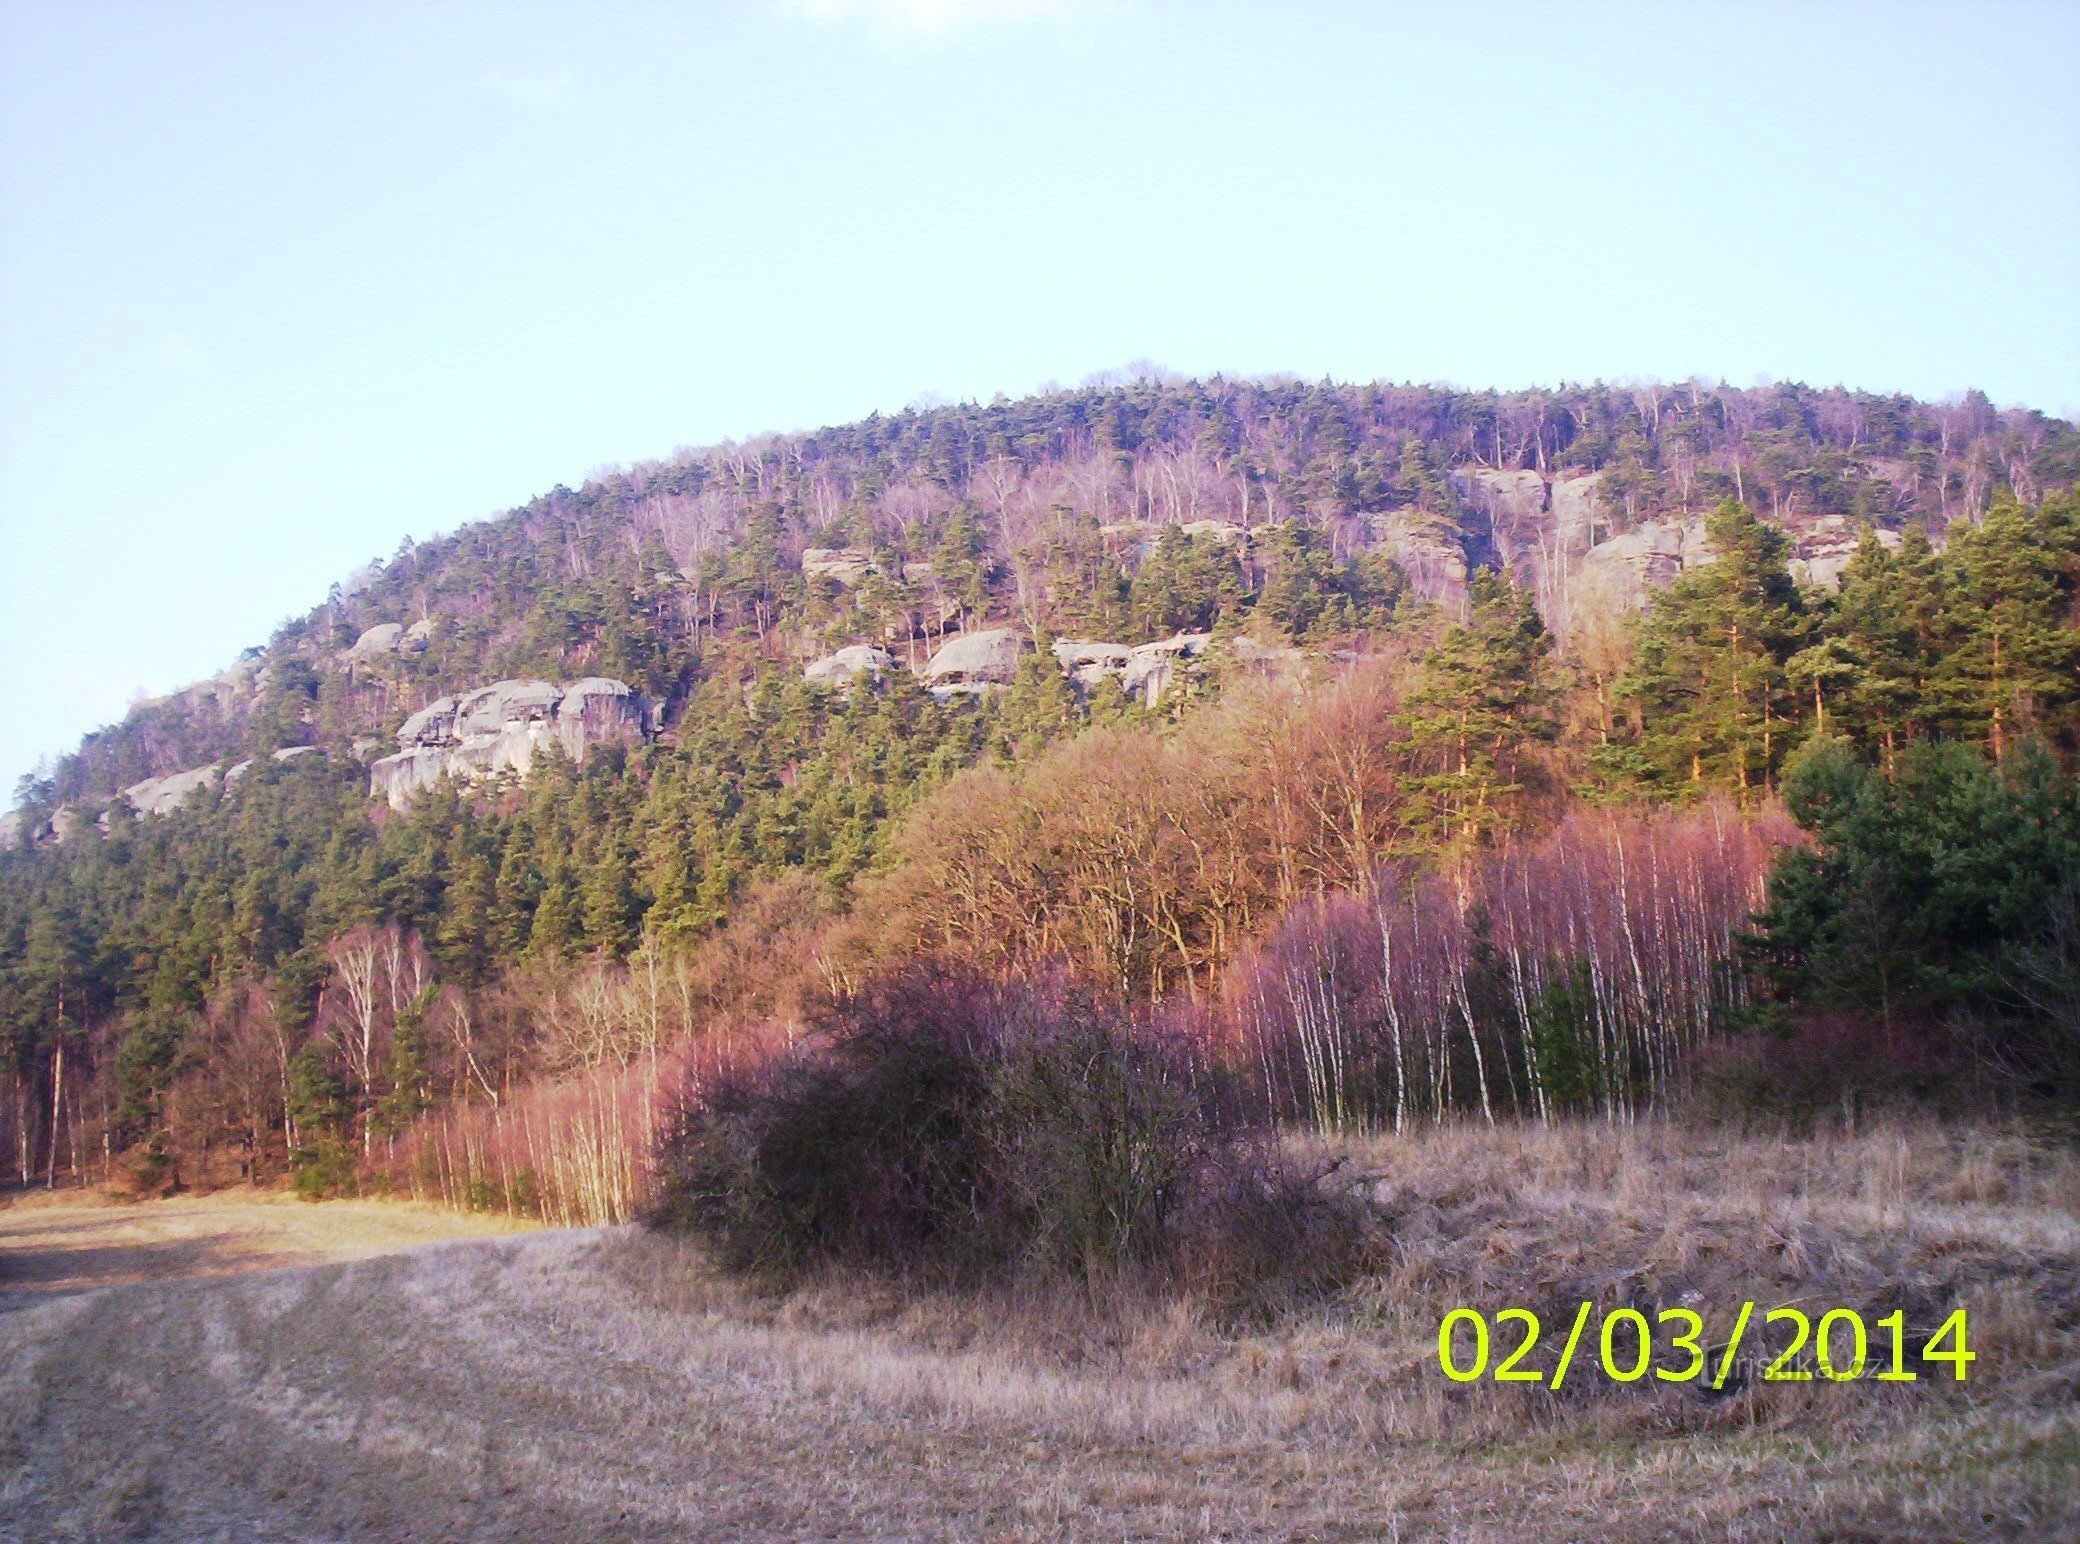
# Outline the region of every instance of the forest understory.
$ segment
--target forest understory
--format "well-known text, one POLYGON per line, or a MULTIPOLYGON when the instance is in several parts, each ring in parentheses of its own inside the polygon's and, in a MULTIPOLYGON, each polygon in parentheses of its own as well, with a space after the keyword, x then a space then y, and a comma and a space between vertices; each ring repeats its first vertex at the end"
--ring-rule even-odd
POLYGON ((799 1538, 1653 1539, 2048 1538, 2080 1528, 2071 1475, 2080 1447, 2080 1159, 2018 1126, 1917 1120, 1753 1136, 1669 1123, 1445 1126, 1419 1136, 1304 1143, 1303 1157, 1333 1158, 1381 1211, 1393 1243, 1384 1268, 1309 1308, 1256 1324, 1223 1322, 1184 1295, 1100 1291, 950 1295, 839 1273, 777 1291, 719 1272, 685 1239, 629 1226, 497 1233, 517 1224, 390 1202, 294 1203, 242 1194, 115 1205, 17 1195, 0 1217, 0 1536, 10 1539, 799 1538), (1752 1384, 1736 1395, 1581 1378, 1563 1398, 1539 1387, 1449 1383, 1437 1365, 1437 1320, 1453 1307, 1687 1301, 1722 1319, 1743 1299, 1878 1311, 1905 1294, 1968 1306, 1976 1361, 1967 1382, 1752 1384))

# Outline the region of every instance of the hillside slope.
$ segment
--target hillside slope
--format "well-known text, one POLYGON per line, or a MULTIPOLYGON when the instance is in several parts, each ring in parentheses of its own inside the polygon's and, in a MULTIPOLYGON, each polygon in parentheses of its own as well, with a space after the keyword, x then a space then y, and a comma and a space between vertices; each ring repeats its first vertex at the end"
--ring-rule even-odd
MULTIPOLYGON (((952 946, 1025 971, 1052 961, 1141 1003, 1249 999, 1244 970, 1301 905, 1436 873, 1463 929, 1419 928, 1442 974, 1411 981, 1423 1033, 1436 1088, 1422 1107, 1530 1099, 1536 1000, 1573 967, 1541 945, 1482 997, 1464 984, 1531 900, 1471 908, 1485 854, 1558 831, 1580 799, 1617 807, 1725 793, 1741 812, 1740 871, 1716 875, 1707 925, 1656 931, 1657 957, 1589 1006, 1606 1049, 1668 1015, 1644 981, 1687 981, 1685 1024, 1747 999, 1726 958, 1784 827, 1763 812, 1793 751, 1826 737, 1892 769, 1917 744, 1982 749, 2005 769, 1982 793, 2025 826, 2068 799, 2022 748, 2080 749, 2080 433, 2037 413, 1796 388, 1594 387, 1500 395, 1431 387, 1144 381, 1010 402, 942 407, 679 456, 544 498, 376 564, 226 672, 87 738, 0 826, 0 1134, 19 1180, 123 1171, 143 1186, 299 1171, 320 1189, 348 1182, 431 1106, 500 1100, 532 1077, 653 1056, 680 1033, 784 1034, 809 1000, 894 954, 952 946)), ((1527 930, 1596 963, 1582 929, 1613 927, 1549 888, 1527 930)), ((1672 1074, 1625 1051, 1604 1057, 1613 1109, 1672 1074)), ((1728 840, 1716 815, 1709 835, 1669 837, 1671 876, 1728 840)), ((1617 878, 1655 826, 1642 812, 1607 837, 1617 878)), ((2058 852, 2040 842, 2028 884, 2059 889, 2058 852)))

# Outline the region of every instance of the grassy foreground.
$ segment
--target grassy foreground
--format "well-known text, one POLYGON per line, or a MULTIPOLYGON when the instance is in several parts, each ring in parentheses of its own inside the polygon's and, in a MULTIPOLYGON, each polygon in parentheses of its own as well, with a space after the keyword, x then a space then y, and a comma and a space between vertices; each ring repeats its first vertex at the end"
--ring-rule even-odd
MULTIPOLYGON (((0 1318, 0 1537, 646 1538, 1827 1539, 2071 1537, 2080 1524, 2080 1160, 2017 1131, 1909 1125, 1789 1141, 1643 1128, 1465 1129, 1341 1144, 1329 1158, 1387 1209, 1395 1241, 1386 1273, 1272 1326, 1221 1326, 1185 1304, 1082 1298, 956 1298, 843 1279, 776 1297, 722 1278, 677 1240, 625 1229, 538 1232, 213 1281, 164 1278, 92 1293, 48 1292, 0 1318), (1448 1307, 1546 1306, 1581 1298, 1649 1306, 1687 1300, 1718 1321, 1742 1298, 1828 1307, 1968 1305, 1977 1360, 1969 1383, 1751 1385, 1731 1396, 1581 1377, 1567 1388, 1450 1384, 1436 1367, 1436 1321, 1448 1307)), ((67 1242, 50 1208, 0 1211, 0 1258, 15 1277, 67 1242)), ((346 1220, 326 1227, 335 1248, 351 1250, 346 1220)))

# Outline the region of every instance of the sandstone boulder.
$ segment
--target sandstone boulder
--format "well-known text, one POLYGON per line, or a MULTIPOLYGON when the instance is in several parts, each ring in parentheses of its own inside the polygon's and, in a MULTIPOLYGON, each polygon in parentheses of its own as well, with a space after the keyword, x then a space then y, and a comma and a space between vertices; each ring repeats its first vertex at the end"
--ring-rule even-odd
POLYGON ((1644 610, 1654 590, 1664 587, 1686 569, 1711 561, 1716 555, 1705 536, 1703 522, 1648 522, 1632 530, 1599 543, 1586 553, 1579 573, 1577 611, 1582 601, 1608 612, 1627 614, 1644 610))
POLYGON ((1164 694, 1175 682, 1184 663, 1201 655, 1211 641, 1211 633, 1181 633, 1171 637, 1135 647, 1121 673, 1121 684, 1128 694, 1153 707, 1159 704, 1164 694))
POLYGON ((214 784, 219 778, 219 770, 214 764, 143 780, 123 789, 121 795, 140 815, 165 814, 176 808, 199 790, 214 784))
POLYGON ((1592 546, 1599 527, 1607 522, 1599 497, 1601 473, 1590 473, 1556 480, 1551 487, 1549 508, 1553 518, 1554 550, 1564 553, 1580 553, 1592 546))
POLYGON ((1548 484, 1538 472, 1526 469, 1469 468, 1452 475, 1464 501, 1497 523, 1518 526, 1534 523, 1546 512, 1548 505, 1548 484))
POLYGON ((1051 646, 1054 657, 1066 676, 1081 689, 1090 690, 1108 677, 1122 674, 1131 660, 1133 649, 1120 643, 1080 640, 1058 640, 1051 646))
POLYGON ((851 645, 813 662, 805 668, 804 679, 817 684, 842 684, 862 676, 877 678, 895 667, 895 659, 886 650, 866 645, 851 645))
MULTIPOLYGON (((1866 528, 1842 516, 1825 516, 1795 535, 1787 567, 1799 582, 1829 590, 1839 590, 1842 573, 1857 554, 1866 528)), ((1889 550, 1897 550, 1902 540, 1898 531, 1879 528, 1874 532, 1880 544, 1889 550)))
POLYGON ((844 548, 807 548, 802 554, 802 572, 808 579, 827 578, 840 585, 849 588, 856 587, 879 571, 870 554, 862 549, 848 547, 844 548))
POLYGON ((1014 628, 1000 627, 968 633, 945 642, 931 657, 922 672, 928 685, 935 690, 1006 685, 1013 679, 1027 642, 1014 628))
POLYGON ((1377 515, 1372 518, 1373 540, 1401 567, 1415 593, 1423 599, 1456 605, 1464 599, 1469 566, 1461 534, 1449 519, 1406 508, 1377 515))
POLYGON ((649 705, 623 682, 607 678, 586 678, 562 687, 538 680, 507 680, 433 702, 410 716, 398 732, 399 751, 370 764, 370 789, 399 809, 445 775, 475 780, 508 771, 524 777, 538 752, 553 742, 579 761, 591 747, 608 742, 633 743, 645 737, 653 727, 649 705))
POLYGON ((397 652, 405 632, 404 624, 390 622, 377 624, 365 630, 350 647, 337 656, 341 663, 351 664, 367 662, 397 652))

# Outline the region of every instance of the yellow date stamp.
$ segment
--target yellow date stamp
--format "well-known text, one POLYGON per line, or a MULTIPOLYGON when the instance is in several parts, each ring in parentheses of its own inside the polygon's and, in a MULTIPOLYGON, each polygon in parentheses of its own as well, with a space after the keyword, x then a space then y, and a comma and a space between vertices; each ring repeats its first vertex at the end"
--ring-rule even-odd
POLYGON ((1966 1311, 1958 1307, 1933 1328, 1910 1328, 1903 1308, 1870 1320, 1853 1308, 1837 1307, 1814 1316, 1795 1306, 1762 1307, 1752 1300, 1739 1304, 1726 1339, 1708 1338, 1708 1317, 1691 1307, 1599 1309, 1593 1301, 1582 1301, 1563 1333, 1549 1334, 1539 1315, 1527 1308, 1504 1308, 1489 1315, 1465 1306, 1446 1313, 1437 1332, 1440 1370, 1452 1381, 1539 1384, 1558 1391, 1578 1368, 1616 1383, 1697 1383, 1719 1393, 1744 1385, 1749 1368, 1758 1366, 1764 1383, 1877 1381, 1908 1384, 1926 1376, 1965 1382, 1973 1360, 1966 1311))

